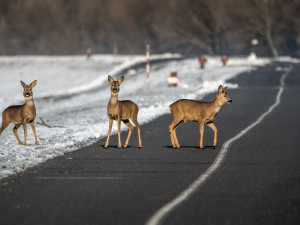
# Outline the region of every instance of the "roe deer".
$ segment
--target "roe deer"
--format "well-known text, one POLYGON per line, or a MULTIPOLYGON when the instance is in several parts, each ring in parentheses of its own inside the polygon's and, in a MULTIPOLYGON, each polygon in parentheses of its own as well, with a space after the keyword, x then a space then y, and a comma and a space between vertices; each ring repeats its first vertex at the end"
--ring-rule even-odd
POLYGON ((210 102, 204 102, 192 100, 182 99, 177 101, 170 105, 170 110, 173 116, 173 120, 169 126, 169 131, 172 144, 174 148, 180 148, 176 134, 176 129, 182 122, 186 122, 188 120, 195 121, 199 121, 200 131, 200 148, 204 149, 203 144, 203 140, 204 126, 205 122, 214 132, 214 143, 213 148, 215 148, 217 141, 217 129, 213 123, 222 105, 226 103, 231 103, 232 101, 228 96, 226 91, 227 87, 224 88, 220 85, 214 101, 210 102))
POLYGON ((133 128, 133 127, 129 121, 129 119, 134 123, 137 128, 138 132, 139 144, 139 149, 140 147, 141 149, 142 145, 140 134, 140 127, 138 122, 137 119, 139 109, 137 105, 133 102, 129 100, 121 101, 118 100, 118 95, 120 90, 119 87, 122 82, 123 82, 125 76, 121 76, 118 80, 119 81, 114 81, 112 77, 109 74, 108 79, 108 81, 111 85, 111 97, 107 107, 107 112, 109 120, 109 129, 108 134, 104 148, 108 147, 111 130, 113 122, 113 120, 117 120, 118 122, 118 148, 121 148, 121 141, 120 134, 121 120, 128 127, 129 131, 128 136, 125 143, 123 147, 126 148, 128 144, 133 128))
POLYGON ((15 125, 13 129, 13 133, 14 133, 20 145, 22 145, 23 144, 19 138, 17 133, 17 129, 22 125, 23 125, 24 131, 24 145, 27 145, 27 123, 30 123, 35 137, 35 144, 39 146, 39 143, 37 139, 36 132, 34 124, 34 120, 36 115, 36 111, 33 99, 33 95, 32 88, 36 87, 37 80, 33 81, 30 85, 26 85, 24 82, 20 81, 24 89, 23 94, 23 95, 25 99, 25 104, 21 105, 14 105, 7 108, 3 111, 2 116, 2 126, 0 129, 0 135, 7 126, 11 123, 15 125))

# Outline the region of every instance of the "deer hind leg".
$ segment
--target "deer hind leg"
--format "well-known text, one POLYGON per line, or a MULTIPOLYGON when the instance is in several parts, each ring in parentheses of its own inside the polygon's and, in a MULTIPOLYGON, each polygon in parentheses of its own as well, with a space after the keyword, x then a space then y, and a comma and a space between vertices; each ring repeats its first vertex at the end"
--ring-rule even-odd
POLYGON ((111 119, 109 119, 109 128, 107 137, 105 146, 103 147, 106 148, 107 148, 109 143, 110 136, 113 123, 113 120, 111 119))
POLYGON ((176 124, 176 122, 174 122, 174 119, 169 126, 169 132, 171 141, 173 148, 177 148, 176 147, 174 139, 173 131, 176 124))
POLYGON ((179 145, 175 130, 183 121, 183 119, 181 118, 179 119, 173 119, 173 120, 169 126, 169 132, 171 140, 173 147, 174 148, 180 148, 180 145, 179 145))
POLYGON ((140 130, 140 126, 137 120, 137 115, 131 118, 131 119, 133 123, 134 123, 136 127, 138 132, 139 144, 139 148, 142 148, 141 134, 140 130))
POLYGON ((203 149, 204 149, 203 145, 203 141, 204 127, 204 122, 199 121, 200 133, 200 148, 203 149))
POLYGON ((118 117, 118 148, 120 149, 122 147, 121 142, 121 130, 120 132, 121 128, 121 119, 119 115, 118 117))
POLYGON ((1 135, 3 131, 3 130, 11 123, 4 120, 2 120, 2 127, 0 129, 0 137, 1 135))
POLYGON ((22 125, 20 124, 19 124, 15 125, 15 127, 13 128, 13 132, 18 141, 20 145, 24 145, 23 144, 20 139, 17 133, 17 129, 22 125))
POLYGON ((176 130, 179 126, 180 125, 184 122, 186 121, 184 120, 182 120, 174 127, 173 132, 173 136, 175 143, 176 147, 179 148, 180 148, 180 146, 177 138, 176 131, 176 130))
POLYGON ((27 145, 27 126, 26 122, 23 122, 24 136, 24 145, 27 145))
POLYGON ((123 146, 125 149, 127 147, 132 133, 133 127, 129 121, 130 120, 123 120, 123 122, 128 128, 129 129, 127 138, 125 144, 123 146))
POLYGON ((35 144, 38 145, 39 145, 39 143, 37 137, 35 128, 34 123, 34 121, 33 121, 30 123, 34 134, 35 140, 35 144))
POLYGON ((217 130, 216 126, 212 123, 208 123, 207 125, 214 131, 214 142, 213 146, 214 144, 213 148, 215 148, 217 141, 217 130))

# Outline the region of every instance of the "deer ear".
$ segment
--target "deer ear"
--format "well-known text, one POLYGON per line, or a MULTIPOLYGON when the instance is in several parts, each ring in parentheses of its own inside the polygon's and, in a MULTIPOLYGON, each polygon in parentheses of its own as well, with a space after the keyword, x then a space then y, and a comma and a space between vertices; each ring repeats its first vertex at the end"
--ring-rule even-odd
POLYGON ((222 93, 223 89, 222 85, 220 85, 218 89, 218 93, 222 93))
POLYGON ((30 85, 31 88, 34 88, 36 86, 37 82, 37 80, 33 81, 30 85))
POLYGON ((113 84, 114 80, 113 79, 109 74, 108 77, 108 82, 111 84, 113 84))
POLYGON ((227 85, 224 89, 223 87, 223 91, 226 92, 228 87, 227 85))
POLYGON ((26 86, 26 84, 22 81, 20 81, 20 82, 24 89, 26 86))
POLYGON ((118 80, 118 84, 120 85, 124 80, 124 76, 121 76, 118 80))

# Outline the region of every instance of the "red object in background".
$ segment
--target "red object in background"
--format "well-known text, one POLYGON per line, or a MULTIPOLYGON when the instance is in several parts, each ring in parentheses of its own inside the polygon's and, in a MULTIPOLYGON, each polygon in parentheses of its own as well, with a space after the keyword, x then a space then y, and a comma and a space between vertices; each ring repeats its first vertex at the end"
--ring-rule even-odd
POLYGON ((92 51, 89 47, 86 51, 86 54, 87 58, 90 58, 92 54, 92 51))
POLYGON ((205 64, 207 60, 205 57, 199 57, 198 59, 200 64, 200 68, 203 69, 204 69, 205 65, 205 64))
POLYGON ((223 64, 223 66, 226 66, 227 60, 228 62, 228 57, 224 56, 221 58, 221 60, 223 64))
POLYGON ((171 72, 170 77, 167 78, 167 81, 170 87, 177 87, 178 83, 180 82, 180 78, 178 77, 176 72, 171 72))
POLYGON ((169 76, 173 77, 177 77, 177 73, 175 72, 171 72, 171 75, 169 76))

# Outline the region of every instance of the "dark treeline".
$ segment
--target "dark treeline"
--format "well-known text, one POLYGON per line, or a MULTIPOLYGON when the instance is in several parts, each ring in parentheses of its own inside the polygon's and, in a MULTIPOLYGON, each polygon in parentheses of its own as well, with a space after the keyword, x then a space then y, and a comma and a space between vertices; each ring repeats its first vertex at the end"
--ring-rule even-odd
POLYGON ((266 56, 289 55, 300 57, 300 0, 32 0, 31 0, 0 0, 0 54, 82 54, 86 48, 90 48, 97 53, 112 53, 114 46, 118 46, 118 53, 145 53, 145 44, 150 43, 152 53, 175 52, 186 54, 203 54, 234 55, 249 54, 253 47, 258 55, 266 56), (251 41, 254 37, 260 41, 257 46, 251 46, 251 41))

